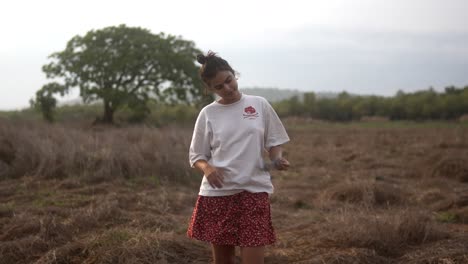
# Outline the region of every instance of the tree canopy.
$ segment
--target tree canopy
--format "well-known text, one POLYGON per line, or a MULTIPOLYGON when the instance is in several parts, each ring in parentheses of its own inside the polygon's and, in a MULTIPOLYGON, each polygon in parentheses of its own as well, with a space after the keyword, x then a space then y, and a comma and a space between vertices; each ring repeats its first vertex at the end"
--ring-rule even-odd
POLYGON ((54 53, 48 58, 52 61, 41 68, 47 77, 53 81, 45 85, 36 93, 36 97, 32 104, 41 109, 45 117, 51 120, 51 109, 55 108, 56 101, 53 95, 58 93, 64 95, 74 88, 79 88, 80 95, 85 103, 99 100, 103 103, 104 111, 101 121, 111 123, 116 110, 125 106, 144 116, 150 109, 146 106, 150 100, 169 103, 184 102, 196 103, 201 102, 203 95, 203 86, 197 74, 198 68, 195 64, 196 55, 202 52, 195 47, 194 42, 163 33, 153 34, 149 30, 138 27, 129 27, 123 25, 88 31, 84 36, 77 35, 70 40, 63 51, 54 53))

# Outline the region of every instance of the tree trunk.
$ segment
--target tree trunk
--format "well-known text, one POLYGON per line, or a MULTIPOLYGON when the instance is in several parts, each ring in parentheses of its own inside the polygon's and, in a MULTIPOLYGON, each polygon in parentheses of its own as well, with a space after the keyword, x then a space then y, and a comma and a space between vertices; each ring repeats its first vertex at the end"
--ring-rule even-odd
POLYGON ((114 110, 111 105, 109 101, 104 101, 104 115, 101 122, 109 124, 113 124, 113 118, 114 110))

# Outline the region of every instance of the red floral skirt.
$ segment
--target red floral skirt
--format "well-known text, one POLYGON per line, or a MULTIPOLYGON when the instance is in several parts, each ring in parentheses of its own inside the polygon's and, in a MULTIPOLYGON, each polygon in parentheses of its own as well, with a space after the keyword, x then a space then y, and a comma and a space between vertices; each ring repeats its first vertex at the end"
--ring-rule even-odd
POLYGON ((228 196, 198 196, 187 233, 188 237, 218 245, 231 245, 243 247, 252 247, 268 245, 275 242, 275 235, 271 220, 270 205, 268 194, 264 192, 260 193, 251 193, 243 190, 243 192, 228 196))

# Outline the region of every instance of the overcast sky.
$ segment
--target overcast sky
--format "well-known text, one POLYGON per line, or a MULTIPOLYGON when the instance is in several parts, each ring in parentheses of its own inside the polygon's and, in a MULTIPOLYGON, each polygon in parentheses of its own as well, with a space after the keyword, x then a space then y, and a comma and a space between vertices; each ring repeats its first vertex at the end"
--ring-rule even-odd
POLYGON ((204 51, 213 50, 226 59, 241 75, 239 81, 240 87, 273 87, 306 91, 346 91, 359 94, 393 95, 399 90, 410 92, 431 87, 440 90, 449 85, 464 86, 468 84, 468 0, 291 0, 287 1, 261 0, 212 1, 206 0, 154 0, 110 1, 16 0, 3 2, 0 12, 0 110, 26 108, 29 100, 47 80, 40 67, 48 62, 47 56, 54 52, 63 50, 67 41, 76 35, 83 35, 89 30, 122 24, 146 28, 155 33, 163 32, 194 41, 197 47, 204 51))

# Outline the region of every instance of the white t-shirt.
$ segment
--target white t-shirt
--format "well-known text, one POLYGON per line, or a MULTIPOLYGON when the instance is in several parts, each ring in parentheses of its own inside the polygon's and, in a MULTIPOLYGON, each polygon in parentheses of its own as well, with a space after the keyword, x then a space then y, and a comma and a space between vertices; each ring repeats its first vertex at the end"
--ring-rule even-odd
POLYGON ((224 177, 224 182, 222 188, 213 188, 204 176, 201 185, 199 195, 206 196, 223 196, 230 195, 244 191, 274 193, 270 173, 264 169, 263 150, 288 142, 289 138, 278 116, 267 100, 261 97, 242 94, 240 100, 234 103, 226 105, 214 102, 204 107, 200 112, 195 125, 189 153, 189 160, 192 167, 197 160, 205 160, 210 164, 220 170, 224 177))

